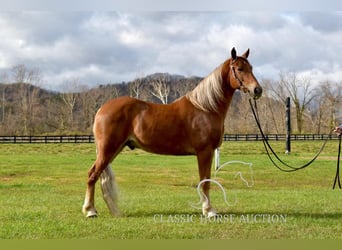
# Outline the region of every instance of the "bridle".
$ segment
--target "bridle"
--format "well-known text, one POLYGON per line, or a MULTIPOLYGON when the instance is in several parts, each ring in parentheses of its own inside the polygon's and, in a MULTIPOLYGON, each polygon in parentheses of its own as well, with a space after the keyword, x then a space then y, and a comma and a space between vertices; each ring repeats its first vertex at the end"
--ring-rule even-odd
MULTIPOLYGON (((248 88, 243 84, 242 80, 238 77, 236 73, 235 68, 232 64, 232 61, 230 65, 230 66, 234 79, 237 80, 240 86, 240 88, 239 89, 244 92, 246 92, 244 93, 248 92, 248 88)), ((233 61, 234 63, 234 60, 233 61)))

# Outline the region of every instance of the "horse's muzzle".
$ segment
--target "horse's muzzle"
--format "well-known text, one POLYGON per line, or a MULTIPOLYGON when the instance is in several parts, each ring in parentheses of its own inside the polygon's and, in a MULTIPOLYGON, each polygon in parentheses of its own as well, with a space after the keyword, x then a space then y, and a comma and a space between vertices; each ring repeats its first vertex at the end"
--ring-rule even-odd
POLYGON ((257 86, 254 90, 254 98, 255 100, 260 98, 262 95, 263 90, 262 89, 260 86, 257 86))

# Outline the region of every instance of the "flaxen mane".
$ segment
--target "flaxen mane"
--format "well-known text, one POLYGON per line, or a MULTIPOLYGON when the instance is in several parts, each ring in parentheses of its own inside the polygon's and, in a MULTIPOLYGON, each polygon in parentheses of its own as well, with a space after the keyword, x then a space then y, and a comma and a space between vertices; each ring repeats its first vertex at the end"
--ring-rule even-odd
POLYGON ((218 106, 221 100, 224 99, 224 93, 222 87, 222 79, 221 72, 223 64, 218 67, 209 75, 200 82, 195 89, 185 95, 191 103, 197 108, 207 112, 213 111, 218 113, 218 106))

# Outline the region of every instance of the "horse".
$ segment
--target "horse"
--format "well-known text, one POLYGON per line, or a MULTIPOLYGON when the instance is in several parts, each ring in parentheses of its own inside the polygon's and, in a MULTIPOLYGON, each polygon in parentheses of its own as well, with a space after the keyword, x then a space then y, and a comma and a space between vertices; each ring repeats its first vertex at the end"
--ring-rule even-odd
MULTIPOLYGON (((95 162, 88 172, 87 188, 82 211, 86 217, 97 217, 97 211, 94 203, 95 185, 100 178, 103 198, 113 216, 120 216, 117 206, 117 187, 114 174, 110 164, 126 145, 131 149, 139 148, 151 153, 166 155, 195 155, 197 159, 199 180, 210 179, 212 161, 215 149, 221 145, 224 131, 224 121, 234 93, 238 89, 245 93, 249 93, 252 98, 257 99, 262 96, 262 89, 252 71, 252 67, 248 60, 249 49, 239 57, 233 47, 230 53, 230 58, 227 59, 206 77, 191 91, 169 104, 156 104, 129 97, 120 97, 107 101, 96 113, 93 126, 93 131, 97 153, 95 162)), ((205 199, 203 199, 202 210, 203 215, 211 217, 216 215, 216 211, 211 205, 209 197, 210 182, 203 182, 202 189, 205 199)))

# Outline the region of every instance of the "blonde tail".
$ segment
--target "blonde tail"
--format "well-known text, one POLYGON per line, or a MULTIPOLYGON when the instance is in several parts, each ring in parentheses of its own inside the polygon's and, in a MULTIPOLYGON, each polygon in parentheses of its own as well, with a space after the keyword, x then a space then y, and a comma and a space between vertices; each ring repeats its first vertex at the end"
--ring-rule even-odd
POLYGON ((110 165, 108 165, 103 171, 100 177, 101 183, 101 188, 103 196, 104 199, 111 213, 115 216, 119 216, 120 214, 116 204, 117 204, 118 197, 118 193, 117 186, 115 181, 115 177, 110 165))

